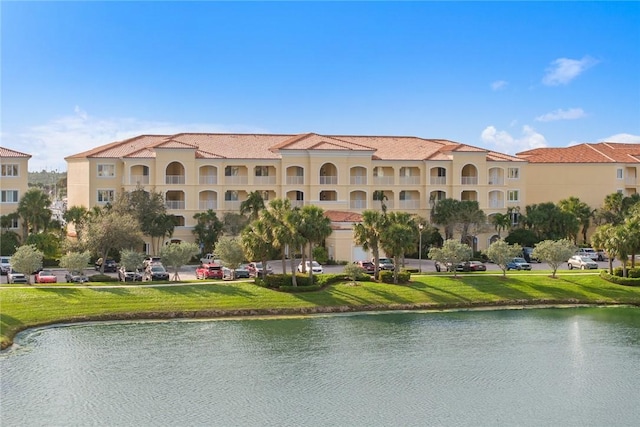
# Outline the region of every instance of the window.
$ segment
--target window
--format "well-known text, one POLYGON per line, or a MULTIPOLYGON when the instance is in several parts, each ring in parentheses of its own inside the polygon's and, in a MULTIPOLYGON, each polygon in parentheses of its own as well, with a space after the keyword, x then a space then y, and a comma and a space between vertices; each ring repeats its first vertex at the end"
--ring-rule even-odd
POLYGON ((115 197, 115 190, 106 190, 102 189, 104 190, 98 190, 97 195, 97 199, 98 203, 110 203, 114 201, 115 197))
POLYGON ((0 202, 5 203, 18 203, 19 199, 18 194, 18 190, 2 190, 0 196, 0 202))
POLYGON ((111 164, 99 164, 98 163, 97 168, 98 177, 114 177, 115 175, 115 165, 111 164))
POLYGON ((616 170, 616 175, 617 179, 623 179, 623 169, 620 168, 616 170))
POLYGON ((239 167, 235 166, 226 166, 225 169, 225 176, 238 176, 239 174, 239 167))
POLYGON ((17 229, 19 228, 19 224, 18 219, 17 217, 11 217, 10 220, 9 228, 12 229, 17 229))
POLYGON ((269 176, 269 170, 268 166, 256 166, 255 169, 255 176, 258 177, 265 177, 269 176))
POLYGON ((508 168, 508 178, 511 179, 519 179, 519 168, 508 168))
POLYGON ((507 200, 510 202, 518 202, 519 200, 519 190, 509 190, 507 194, 507 200))
POLYGON ((238 201, 238 192, 236 191, 226 191, 225 194, 225 201, 238 201))
POLYGON ((517 226, 519 222, 519 216, 520 216, 519 212, 509 212, 511 223, 512 226, 517 226))
POLYGON ((10 177, 15 177, 19 175, 19 168, 17 164, 3 164, 1 167, 1 176, 10 177))

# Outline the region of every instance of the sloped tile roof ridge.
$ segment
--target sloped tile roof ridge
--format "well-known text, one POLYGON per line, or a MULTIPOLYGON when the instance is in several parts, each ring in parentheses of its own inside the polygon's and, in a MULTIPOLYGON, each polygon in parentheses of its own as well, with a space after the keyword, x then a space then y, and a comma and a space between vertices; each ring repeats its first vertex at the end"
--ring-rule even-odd
POLYGON ((594 150, 597 153, 606 158, 612 162, 616 162, 616 160, 610 156, 606 154, 599 149, 593 144, 582 144, 580 145, 584 145, 590 149, 594 150))
POLYGON ((33 156, 32 155, 24 153, 4 147, 0 147, 0 157, 25 157, 30 158, 33 156))
POLYGON ((362 222, 362 214, 355 212, 344 211, 332 210, 328 210, 324 212, 324 216, 333 222, 362 222))
POLYGON ((197 149, 196 152, 196 158, 211 158, 226 159, 227 157, 205 150, 201 149, 197 149))
POLYGON ((65 157, 65 159, 78 158, 84 158, 96 155, 100 153, 116 147, 123 146, 128 143, 131 143, 142 140, 146 138, 167 138, 171 136, 167 135, 162 135, 144 134, 123 140, 117 141, 96 147, 86 151, 65 157))
POLYGON ((273 150, 277 150, 283 148, 287 146, 295 143, 309 137, 316 135, 318 135, 314 133, 302 133, 304 134, 300 134, 290 135, 290 137, 279 143, 272 146, 268 148, 273 151, 273 150))
POLYGON ((158 148, 192 148, 196 149, 198 148, 197 144, 180 141, 173 137, 169 137, 165 140, 150 145, 149 147, 158 148))
POLYGON ((310 138, 319 138, 323 140, 309 146, 310 149, 318 148, 324 145, 332 146, 350 150, 355 149, 375 150, 374 148, 364 145, 342 139, 338 136, 330 135, 323 135, 315 133, 306 133, 304 134, 296 135, 280 143, 274 145, 269 148, 271 151, 276 150, 289 148, 297 143, 310 138))

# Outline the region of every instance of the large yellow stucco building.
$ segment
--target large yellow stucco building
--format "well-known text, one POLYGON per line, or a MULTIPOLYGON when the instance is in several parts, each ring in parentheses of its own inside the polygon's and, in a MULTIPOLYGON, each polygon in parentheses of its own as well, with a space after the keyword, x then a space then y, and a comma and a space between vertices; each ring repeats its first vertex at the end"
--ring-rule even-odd
MULTIPOLYGON (((28 162, 31 157, 31 155, 6 148, 0 147, 0 216, 8 215, 17 211, 19 200, 28 191, 28 162)), ((11 222, 9 229, 21 235, 22 233, 21 226, 19 218, 15 218, 11 222)))
MULTIPOLYGON (((434 203, 443 198, 478 201, 480 207, 488 216, 535 203, 555 202, 573 195, 597 209, 607 194, 620 190, 628 194, 637 191, 636 172, 637 157, 630 153, 640 153, 640 144, 584 144, 576 147, 532 150, 513 156, 447 140, 394 136, 361 136, 302 134, 183 134, 171 135, 144 135, 98 147, 66 158, 68 166, 68 206, 81 205, 89 208, 113 201, 119 192, 135 190, 138 186, 164 194, 168 212, 180 218, 173 239, 193 241, 194 213, 214 209, 221 217, 226 212, 237 212, 250 191, 260 191, 266 201, 276 198, 289 198, 294 206, 313 204, 323 208, 332 222, 334 232, 326 242, 329 255, 335 259, 351 261, 364 258, 366 254, 353 243, 351 228, 364 209, 380 209, 382 201, 375 199, 378 192, 383 191, 388 210, 404 211, 428 219, 434 203)), ((496 235, 490 226, 476 232, 476 249, 484 249, 496 235)))

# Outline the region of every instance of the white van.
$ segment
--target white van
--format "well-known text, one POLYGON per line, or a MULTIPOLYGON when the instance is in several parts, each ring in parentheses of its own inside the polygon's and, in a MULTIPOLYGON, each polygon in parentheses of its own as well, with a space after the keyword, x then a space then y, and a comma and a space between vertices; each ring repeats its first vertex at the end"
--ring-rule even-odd
POLYGON ((576 254, 581 256, 588 257, 595 261, 598 261, 599 257, 598 253, 595 249, 591 248, 580 248, 576 254))

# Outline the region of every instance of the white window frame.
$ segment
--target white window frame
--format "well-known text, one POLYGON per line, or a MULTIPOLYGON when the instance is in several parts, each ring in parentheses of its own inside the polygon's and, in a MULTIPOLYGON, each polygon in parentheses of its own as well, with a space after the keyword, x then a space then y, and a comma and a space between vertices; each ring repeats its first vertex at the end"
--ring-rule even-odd
POLYGON ((1 167, 0 176, 5 177, 16 177, 20 176, 19 173, 19 164, 10 163, 8 164, 2 164, 1 167))
POLYGON ((620 180, 622 180, 624 177, 623 169, 622 168, 618 168, 617 170, 616 168, 616 178, 620 180))
POLYGON ((98 164, 97 167, 97 174, 98 178, 111 178, 115 177, 115 164, 109 163, 105 163, 103 164, 98 164), (107 173, 110 172, 112 173, 107 173))
POLYGON ((520 201, 519 196, 519 190, 517 189, 513 189, 515 190, 508 190, 507 193, 507 202, 511 203, 518 202, 520 201))
POLYGON ((515 167, 509 167, 507 170, 507 175, 508 179, 517 180, 519 180, 520 177, 519 168, 515 167))
POLYGON ((9 225, 9 229, 16 229, 20 228, 19 225, 19 218, 13 217, 15 218, 11 218, 11 224, 9 225))
POLYGON ((225 201, 239 201, 239 195, 238 191, 232 190, 227 190, 225 193, 225 201))
POLYGON ((113 189, 98 189, 96 194, 97 198, 97 203, 102 204, 111 203, 115 201, 115 190, 113 189), (104 197, 106 195, 109 197, 104 197))
POLYGON ((19 190, 1 190, 0 197, 0 202, 3 203, 18 203, 19 201, 19 190), (14 197, 9 197, 9 195, 13 196, 14 197))

